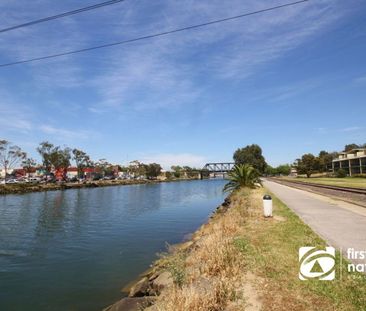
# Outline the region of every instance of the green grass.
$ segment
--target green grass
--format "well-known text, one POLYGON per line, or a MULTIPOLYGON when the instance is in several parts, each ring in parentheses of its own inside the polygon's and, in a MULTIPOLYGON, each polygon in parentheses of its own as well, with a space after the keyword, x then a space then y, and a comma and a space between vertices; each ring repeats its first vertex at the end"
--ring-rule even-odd
POLYGON ((334 178, 320 177, 306 178, 300 177, 294 178, 286 177, 282 177, 282 179, 290 180, 295 181, 299 181, 311 183, 328 185, 337 186, 347 187, 360 188, 366 188, 366 178, 349 177, 341 178, 334 178))
POLYGON ((272 194, 274 205, 274 215, 281 216, 282 222, 274 219, 264 221, 259 218, 250 220, 245 224, 245 235, 238 236, 234 243, 239 251, 243 253, 248 270, 253 272, 265 281, 266 287, 266 294, 264 298, 264 306, 266 310, 366 310, 366 276, 358 273, 347 273, 347 261, 342 259, 342 280, 339 273, 341 254, 336 252, 336 279, 332 281, 323 281, 315 280, 301 281, 298 277, 299 268, 298 257, 299 247, 306 246, 325 247, 326 243, 304 223, 285 205, 272 194))

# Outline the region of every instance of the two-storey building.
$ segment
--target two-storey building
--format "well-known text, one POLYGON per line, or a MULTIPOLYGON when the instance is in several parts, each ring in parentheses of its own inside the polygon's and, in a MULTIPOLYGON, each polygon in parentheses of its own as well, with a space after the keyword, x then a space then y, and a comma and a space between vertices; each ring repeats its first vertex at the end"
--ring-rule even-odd
POLYGON ((332 166, 333 172, 337 172, 340 168, 341 169, 345 170, 349 176, 357 174, 366 174, 366 148, 356 148, 358 149, 353 149, 349 151, 339 153, 338 157, 332 161, 332 166))

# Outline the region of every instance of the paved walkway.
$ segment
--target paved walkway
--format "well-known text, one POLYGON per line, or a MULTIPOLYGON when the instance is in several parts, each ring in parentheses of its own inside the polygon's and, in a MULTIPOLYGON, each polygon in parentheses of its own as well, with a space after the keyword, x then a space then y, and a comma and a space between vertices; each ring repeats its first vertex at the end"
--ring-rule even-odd
POLYGON ((271 181, 265 180, 263 185, 272 192, 301 218, 308 225, 332 246, 342 250, 345 255, 347 248, 353 248, 356 250, 366 250, 366 208, 340 201, 331 199, 320 195, 282 185, 271 181))

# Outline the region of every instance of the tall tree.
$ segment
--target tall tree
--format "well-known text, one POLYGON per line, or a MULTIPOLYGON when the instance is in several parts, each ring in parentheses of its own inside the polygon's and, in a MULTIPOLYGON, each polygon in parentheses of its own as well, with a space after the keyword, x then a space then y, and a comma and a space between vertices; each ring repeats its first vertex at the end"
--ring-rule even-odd
POLYGON ((349 151, 353 149, 360 148, 360 146, 358 144, 352 143, 350 144, 345 145, 344 150, 345 152, 349 151))
POLYGON ((181 177, 182 167, 177 165, 178 166, 171 166, 171 168, 173 171, 174 177, 179 178, 181 177))
POLYGON ((269 165, 267 165, 265 170, 265 174, 271 176, 276 175, 277 173, 277 172, 276 168, 269 165))
POLYGON ((301 159, 297 159, 297 163, 295 165, 299 174, 306 174, 306 175, 309 179, 311 175, 316 171, 319 166, 319 159, 313 155, 309 153, 310 154, 304 154, 301 159))
POLYGON ((37 163, 34 159, 30 158, 27 158, 22 161, 22 166, 28 177, 29 177, 29 173, 30 174, 32 169, 37 165, 37 163))
POLYGON ((50 155, 50 159, 51 167, 54 168, 56 175, 58 175, 64 180, 66 180, 66 176, 68 167, 70 166, 71 154, 71 149, 67 147, 63 149, 58 146, 53 148, 50 155))
POLYGON ((132 174, 134 178, 144 176, 146 175, 146 165, 142 163, 137 160, 133 160, 135 161, 131 161, 128 167, 128 170, 129 174, 132 174))
POLYGON ((190 166, 183 166, 183 169, 187 176, 187 177, 191 178, 197 176, 198 176, 198 172, 197 169, 189 167, 190 166))
POLYGON ((149 178, 155 178, 161 174, 162 166, 161 168, 160 164, 155 163, 151 163, 151 164, 146 165, 146 176, 149 178))
POLYGON ((41 154, 42 158, 43 165, 47 173, 50 173, 52 169, 61 174, 63 179, 66 179, 67 168, 70 166, 71 154, 71 149, 66 147, 63 149, 57 145, 56 147, 52 144, 46 141, 41 143, 37 150, 41 154))
POLYGON ((73 160, 75 161, 78 171, 78 176, 79 178, 83 177, 83 169, 89 166, 91 163, 90 157, 83 151, 78 149, 73 149, 72 152, 73 156, 73 160))
POLYGON ((337 153, 333 152, 334 153, 329 153, 325 151, 321 151, 319 154, 318 158, 319 162, 319 171, 322 172, 326 172, 330 169, 332 164, 332 160, 337 156, 337 153))
POLYGON ((41 155, 42 159, 42 163, 44 168, 48 174, 50 173, 52 168, 51 157, 52 152, 55 146, 47 141, 45 141, 40 143, 39 147, 37 147, 37 150, 40 155, 41 155))
POLYGON ((112 175, 113 173, 112 164, 110 163, 105 159, 99 159, 95 164, 95 165, 98 169, 103 177, 112 175))
POLYGON ((261 173, 264 173, 267 165, 265 159, 262 154, 262 150, 259 145, 253 144, 247 146, 243 148, 240 148, 236 150, 233 157, 236 165, 241 164, 248 164, 252 166, 256 169, 261 173))
POLYGON ((20 162, 26 158, 26 153, 22 151, 20 147, 17 146, 10 143, 9 141, 5 140, 0 140, 0 166, 4 168, 5 176, 5 181, 9 170, 15 168, 20 162))
POLYGON ((291 166, 287 164, 282 164, 284 165, 278 165, 280 166, 276 167, 276 173, 281 175, 285 175, 286 176, 290 174, 291 170, 291 166))

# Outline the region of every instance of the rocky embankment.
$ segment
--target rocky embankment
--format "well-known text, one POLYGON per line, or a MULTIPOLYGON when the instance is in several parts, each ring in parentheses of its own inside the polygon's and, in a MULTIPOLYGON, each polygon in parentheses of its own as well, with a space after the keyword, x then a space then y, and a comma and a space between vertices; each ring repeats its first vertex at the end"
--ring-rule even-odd
POLYGON ((140 180, 114 180, 106 181, 108 180, 102 181, 96 181, 80 183, 55 183, 33 184, 9 184, 0 186, 0 195, 11 194, 20 194, 32 192, 52 191, 57 190, 77 189, 82 188, 92 188, 109 186, 126 185, 136 184, 155 183, 160 181, 140 180))
MULTIPOLYGON (((103 309, 103 311, 138 311, 142 310, 151 311, 155 311, 159 310, 153 305, 158 296, 165 290, 178 284, 183 277, 179 268, 180 257, 182 253, 189 253, 200 247, 200 242, 202 237, 205 233, 205 227, 210 226, 210 221, 208 223, 204 224, 191 236, 190 240, 174 246, 170 247, 169 252, 156 261, 149 270, 142 274, 138 280, 126 288, 122 289, 122 292, 128 293, 128 297, 125 297, 107 308, 103 309)), ((231 199, 228 196, 224 201, 216 210, 210 218, 210 220, 216 216, 227 211, 230 206, 231 199)), ((197 285, 201 290, 205 290, 206 287, 211 287, 210 282, 209 281, 201 279, 197 285)))
POLYGON ((61 183, 27 184, 12 184, 0 185, 0 195, 13 194, 21 194, 33 192, 53 191, 58 190, 76 189, 85 188, 93 188, 111 186, 131 185, 140 184, 151 184, 163 182, 170 182, 188 180, 195 180, 195 178, 191 178, 189 179, 183 179, 161 180, 153 180, 145 179, 139 180, 135 179, 127 180, 103 180, 86 182, 78 183, 61 183))

